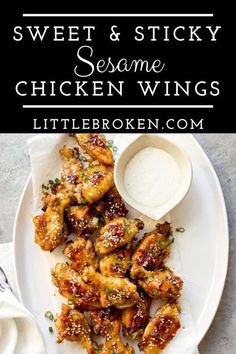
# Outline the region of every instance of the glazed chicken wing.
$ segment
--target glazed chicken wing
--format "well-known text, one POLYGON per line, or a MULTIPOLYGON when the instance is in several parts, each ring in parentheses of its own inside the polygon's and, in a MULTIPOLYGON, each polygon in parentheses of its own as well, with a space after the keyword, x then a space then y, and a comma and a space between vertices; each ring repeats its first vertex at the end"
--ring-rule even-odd
POLYGON ((169 239, 172 234, 171 226, 167 221, 163 224, 157 224, 155 230, 145 234, 144 237, 138 245, 132 257, 132 263, 135 265, 142 266, 146 269, 153 270, 159 267, 165 258, 169 255, 170 251, 170 245, 174 239, 169 239))
POLYGON ((92 279, 89 280, 87 277, 79 274, 69 265, 65 263, 59 263, 51 270, 52 276, 52 280, 55 286, 58 287, 59 293, 64 297, 73 302, 76 308, 81 311, 85 311, 97 309, 102 307, 100 299, 100 284, 92 279))
POLYGON ((64 250, 64 254, 71 260, 71 264, 72 268, 81 273, 86 266, 91 266, 96 270, 98 267, 98 262, 92 241, 88 239, 86 240, 82 237, 78 237, 73 241, 68 242, 64 250))
POLYGON ((132 220, 121 217, 115 219, 106 225, 101 229, 99 234, 96 240, 96 251, 102 254, 106 254, 115 250, 116 249, 121 247, 128 243, 130 243, 133 238, 144 226, 143 222, 141 220, 137 219, 132 220))
POLYGON ((74 303, 77 309, 82 311, 98 309, 105 307, 114 306, 118 308, 123 308, 131 306, 139 300, 139 296, 136 290, 136 286, 127 279, 106 277, 97 272, 90 266, 85 268, 82 274, 80 274, 74 270, 71 266, 65 263, 62 264, 58 263, 52 270, 52 278, 54 285, 58 287, 60 294, 74 303))
POLYGON ((127 274, 131 266, 131 247, 129 244, 126 248, 118 249, 112 252, 105 255, 104 256, 100 261, 100 268, 101 274, 105 276, 118 277, 127 277, 127 274))
POLYGON ((173 272, 168 268, 163 266, 163 267, 157 270, 153 271, 148 271, 141 267, 137 266, 131 268, 131 277, 137 280, 139 285, 150 297, 155 299, 170 300, 177 299, 181 295, 181 291, 183 286, 183 282, 181 278, 177 276, 175 276, 173 272))
POLYGON ((149 323, 145 329, 142 339, 139 346, 142 351, 147 354, 160 354, 174 337, 176 333, 180 327, 180 311, 179 306, 175 303, 168 303, 159 308, 154 316, 149 323))
POLYGON ((93 233, 98 226, 98 218, 94 217, 91 216, 89 206, 85 205, 75 205, 77 206, 72 206, 67 209, 65 215, 65 220, 67 225, 70 232, 74 232, 77 236, 81 235, 85 236, 89 234, 93 233))
POLYGON ((122 341, 119 334, 120 330, 119 315, 118 311, 112 308, 109 308, 90 312, 92 323, 93 329, 96 335, 101 335, 99 336, 105 337, 105 342, 102 349, 98 353, 109 354, 134 354, 134 349, 127 344, 125 345, 122 341))
POLYGON ((128 211, 126 208, 124 203, 120 195, 115 186, 113 186, 104 196, 97 206, 96 207, 96 211, 97 211, 99 215, 101 215, 105 223, 108 223, 114 219, 120 217, 124 217, 127 215, 128 211))
POLYGON ((70 308, 68 305, 62 304, 61 314, 57 316, 57 318, 55 322, 58 333, 57 342, 60 343, 66 340, 80 344, 84 348, 86 349, 87 353, 91 354, 95 354, 91 338, 91 330, 89 326, 88 322, 84 315, 76 310, 70 308))
POLYGON ((110 306, 114 306, 119 309, 121 309, 132 306, 134 304, 139 300, 139 295, 138 295, 136 286, 132 283, 126 278, 120 278, 104 277, 102 284, 101 298, 101 302, 104 307, 110 306))
POLYGON ((97 160, 107 165, 112 165, 113 163, 113 158, 111 149, 109 147, 105 137, 103 135, 99 134, 95 134, 89 133, 91 134, 75 134, 75 136, 79 144, 84 151, 95 160, 97 160))
POLYGON ((92 267, 88 267, 84 269, 83 275, 83 279, 85 276, 88 280, 88 285, 91 281, 93 285, 94 284, 99 284, 100 288, 100 299, 101 303, 104 308, 111 306, 121 309, 131 306, 139 300, 139 296, 137 292, 137 287, 126 278, 120 278, 106 277, 97 272, 96 273, 92 267))
POLYGON ((65 208, 69 205, 70 201, 69 198, 61 199, 54 195, 50 195, 50 201, 44 213, 33 218, 33 222, 35 227, 35 242, 40 246, 42 250, 47 251, 52 251, 59 245, 65 242, 68 236, 67 228, 64 222, 64 214, 65 208))
POLYGON ((140 300, 134 305, 131 307, 122 310, 122 316, 123 334, 127 337, 131 339, 136 339, 141 337, 143 333, 145 327, 149 319, 150 301, 150 300, 145 294, 143 291, 139 291, 140 300))
MULTIPOLYGON (((110 333, 111 333, 111 329, 117 328, 118 325, 119 327, 119 319, 120 315, 118 310, 112 307, 102 309, 98 310, 90 311, 91 325, 92 328, 95 335, 103 337, 109 339, 110 333)), ((120 332, 118 331, 117 335, 120 332)))
POLYGON ((120 327, 118 322, 115 327, 112 330, 111 328, 110 334, 108 338, 105 342, 102 349, 101 348, 100 354, 135 354, 134 349, 128 344, 125 345, 122 341, 119 335, 119 331, 120 327))
POLYGON ((89 203, 93 203, 102 198, 107 191, 113 186, 113 167, 104 165, 100 163, 94 166, 89 166, 84 170, 82 178, 82 192, 83 196, 89 203))
POLYGON ((75 200, 79 205, 83 201, 81 189, 82 189, 81 178, 81 174, 83 169, 83 165, 79 159, 79 152, 77 148, 69 147, 70 146, 65 146, 60 150, 60 154, 62 159, 62 169, 61 178, 60 191, 67 194, 71 199, 71 201, 75 200))

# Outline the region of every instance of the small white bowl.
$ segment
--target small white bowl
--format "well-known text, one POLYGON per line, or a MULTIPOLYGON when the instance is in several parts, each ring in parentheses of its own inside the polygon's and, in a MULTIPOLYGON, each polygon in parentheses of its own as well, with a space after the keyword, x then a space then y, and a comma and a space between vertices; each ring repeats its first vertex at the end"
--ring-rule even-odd
MULTIPOLYGON (((155 220, 159 220, 166 214, 172 210, 184 197, 188 191, 192 180, 192 168, 190 160, 186 153, 177 145, 171 141, 159 135, 142 134, 127 147, 121 154, 117 161, 116 160, 114 175, 115 184, 120 194, 125 201, 126 202, 135 209, 145 215, 155 220), (177 190, 169 200, 160 205, 152 207, 141 204, 131 197, 126 188, 124 180, 125 170, 128 163, 135 154, 148 147, 154 147, 163 150, 173 156, 179 167, 180 173, 180 182, 177 190)), ((149 173, 152 173, 151 169, 149 173)))

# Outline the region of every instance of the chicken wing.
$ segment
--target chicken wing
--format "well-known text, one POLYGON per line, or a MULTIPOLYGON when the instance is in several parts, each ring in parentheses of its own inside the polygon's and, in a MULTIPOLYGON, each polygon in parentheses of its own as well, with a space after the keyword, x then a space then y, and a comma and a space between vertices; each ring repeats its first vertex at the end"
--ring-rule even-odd
POLYGON ((127 215, 128 211, 120 195, 115 186, 113 186, 104 196, 100 202, 95 207, 99 215, 101 215, 105 223, 108 223, 114 219, 120 217, 124 217, 127 215))
POLYGON ((100 163, 94 166, 89 166, 84 170, 82 178, 82 193, 85 199, 90 203, 92 203, 102 198, 107 191, 113 186, 113 167, 104 165, 100 163))
POLYGON ((97 238, 95 247, 98 252, 102 254, 106 254, 115 250, 116 249, 121 247, 128 243, 130 243, 133 238, 144 226, 143 222, 141 220, 137 219, 132 220, 121 217, 115 219, 109 223, 104 226, 100 231, 100 233, 97 238))
POLYGON ((131 244, 126 247, 121 249, 118 249, 112 252, 105 255, 104 256, 100 261, 100 270, 102 275, 109 277, 109 276, 114 277, 121 277, 119 278, 127 277, 129 271, 131 266, 131 244))
POLYGON ((150 301, 150 299, 146 296, 144 292, 140 290, 139 292, 140 300, 134 305, 132 307, 126 308, 122 311, 122 316, 123 334, 127 337, 131 339, 136 339, 141 337, 143 333, 145 327, 149 319, 150 301))
POLYGON ((145 234, 144 237, 138 245, 132 257, 132 263, 136 265, 142 266, 146 269, 153 270, 159 267, 165 258, 169 255, 170 251, 170 244, 174 241, 170 237, 172 234, 171 226, 167 221, 163 224, 157 224, 156 229, 150 232, 145 234))
POLYGON ((102 354, 135 354, 134 349, 128 344, 125 345, 122 341, 119 335, 119 332, 120 326, 118 325, 114 328, 112 333, 110 335, 110 339, 106 340, 103 347, 99 353, 102 354))
POLYGON ((95 352, 91 338, 91 330, 89 326, 88 322, 84 315, 76 310, 70 308, 68 305, 62 304, 61 314, 57 316, 55 323, 58 333, 57 342, 60 343, 66 340, 80 344, 86 350, 88 354, 95 354, 95 352))
POLYGON ((81 174, 83 169, 83 165, 79 159, 79 152, 77 148, 69 147, 70 146, 65 146, 60 150, 60 154, 62 159, 62 169, 61 178, 60 191, 67 194, 71 198, 71 202, 76 201, 79 205, 83 200, 82 193, 81 174))
POLYGON ((99 219, 95 217, 94 217, 90 214, 90 210, 88 205, 78 205, 67 208, 65 215, 65 220, 67 225, 70 232, 74 232, 77 236, 82 235, 87 235, 93 233, 98 226, 98 223, 99 219))
POLYGON ((119 314, 117 310, 112 308, 109 308, 91 312, 91 317, 93 329, 96 335, 101 335, 99 336, 105 337, 105 342, 102 348, 98 353, 109 354, 134 354, 133 348, 127 344, 125 345, 122 341, 119 334, 120 331, 119 314))
POLYGON ((105 137, 103 135, 99 134, 95 134, 89 133, 91 134, 75 134, 75 136, 79 144, 84 151, 95 160, 97 160, 107 165, 112 165, 113 163, 113 157, 111 149, 109 147, 105 137))
POLYGON ((97 272, 96 273, 92 267, 88 267, 84 269, 83 276, 83 280, 85 276, 88 281, 88 285, 91 281, 92 284, 99 284, 100 288, 100 299, 102 307, 106 308, 110 306, 113 306, 119 309, 121 309, 132 306, 134 304, 139 300, 139 296, 137 292, 137 287, 126 278, 120 278, 106 277, 97 272))
POLYGON ((108 307, 108 308, 98 310, 90 311, 91 325, 92 328, 95 335, 103 337, 109 339, 110 335, 111 329, 116 328, 117 328, 117 322, 119 327, 119 319, 120 315, 118 310, 112 307, 108 307))
POLYGON ((92 266, 95 270, 97 269, 99 264, 94 248, 92 241, 88 239, 86 240, 82 237, 78 237, 73 241, 68 242, 64 250, 64 254, 71 260, 71 264, 72 268, 80 273, 81 273, 86 266, 92 266))
POLYGON ((59 245, 65 242, 68 236, 68 232, 66 226, 64 222, 64 214, 65 208, 70 204, 70 198, 61 199, 54 195, 50 195, 50 201, 47 206, 46 210, 43 214, 33 217, 33 221, 35 228, 35 242, 40 246, 42 250, 47 251, 52 251, 59 245))
POLYGON ((142 339, 139 346, 142 351, 147 354, 160 354, 167 346, 170 342, 175 336, 177 332, 180 327, 180 310, 179 306, 175 303, 168 303, 159 308, 154 316, 149 323, 145 329, 142 339))
POLYGON ((131 268, 131 277, 137 280, 138 284, 150 297, 155 299, 170 300, 177 299, 181 295, 181 291, 183 286, 183 282, 181 278, 177 276, 175 276, 173 272, 168 268, 164 266, 158 270, 152 271, 147 271, 142 267, 139 266, 131 268))
POLYGON ((85 311, 97 309, 101 308, 100 293, 100 284, 93 280, 93 278, 88 281, 88 277, 78 274, 69 264, 63 263, 58 263, 51 271, 53 284, 58 288, 61 295, 74 303, 76 309, 81 311, 85 311))

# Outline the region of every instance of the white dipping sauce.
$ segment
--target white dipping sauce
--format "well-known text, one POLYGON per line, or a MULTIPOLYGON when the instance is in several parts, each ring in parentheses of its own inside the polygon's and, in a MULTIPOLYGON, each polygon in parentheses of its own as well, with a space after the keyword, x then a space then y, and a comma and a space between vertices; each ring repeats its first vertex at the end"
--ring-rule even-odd
POLYGON ((156 207, 161 205, 172 199, 177 190, 180 180, 180 169, 174 157, 165 151, 154 147, 147 147, 135 154, 131 160, 127 164, 124 175, 124 180, 126 188, 132 199, 143 205, 151 207, 156 207))

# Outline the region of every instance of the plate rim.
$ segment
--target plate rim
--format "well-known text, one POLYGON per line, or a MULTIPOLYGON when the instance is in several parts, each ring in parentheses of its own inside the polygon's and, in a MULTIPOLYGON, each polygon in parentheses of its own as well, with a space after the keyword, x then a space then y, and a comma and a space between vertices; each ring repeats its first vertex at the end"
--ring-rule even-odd
MULTIPOLYGON (((215 317, 220 304, 225 286, 227 275, 228 270, 229 254, 229 227, 227 211, 225 200, 222 188, 217 174, 208 156, 200 144, 195 137, 191 134, 186 134, 198 148, 201 152, 203 157, 207 163, 207 164, 210 169, 215 182, 221 203, 223 213, 221 216, 224 225, 225 231, 222 237, 224 237, 225 253, 222 259, 223 263, 223 268, 222 272, 223 276, 221 279, 222 284, 218 290, 218 294, 217 301, 214 301, 214 306, 212 310, 212 315, 210 319, 204 327, 200 328, 196 337, 197 342, 198 346, 207 333, 215 317)), ((16 244, 17 225, 19 221, 19 217, 21 206, 27 190, 32 179, 32 172, 30 172, 23 189, 20 198, 15 216, 13 227, 13 265, 15 281, 16 288, 18 297, 23 305, 24 303, 20 288, 19 280, 16 262, 17 253, 16 244)))
POLYGON ((222 284, 218 292, 219 292, 218 301, 215 301, 215 304, 212 317, 207 325, 203 331, 201 328, 200 334, 197 338, 198 346, 207 333, 214 320, 220 304, 223 294, 225 286, 228 271, 229 261, 229 226, 227 210, 224 196, 220 181, 217 174, 215 169, 210 159, 204 150, 201 145, 193 135, 189 134, 190 139, 195 143, 200 150, 209 167, 210 168, 217 187, 217 188, 223 209, 222 220, 224 224, 225 230, 224 234, 224 238, 225 252, 224 259, 223 257, 224 262, 222 284))

